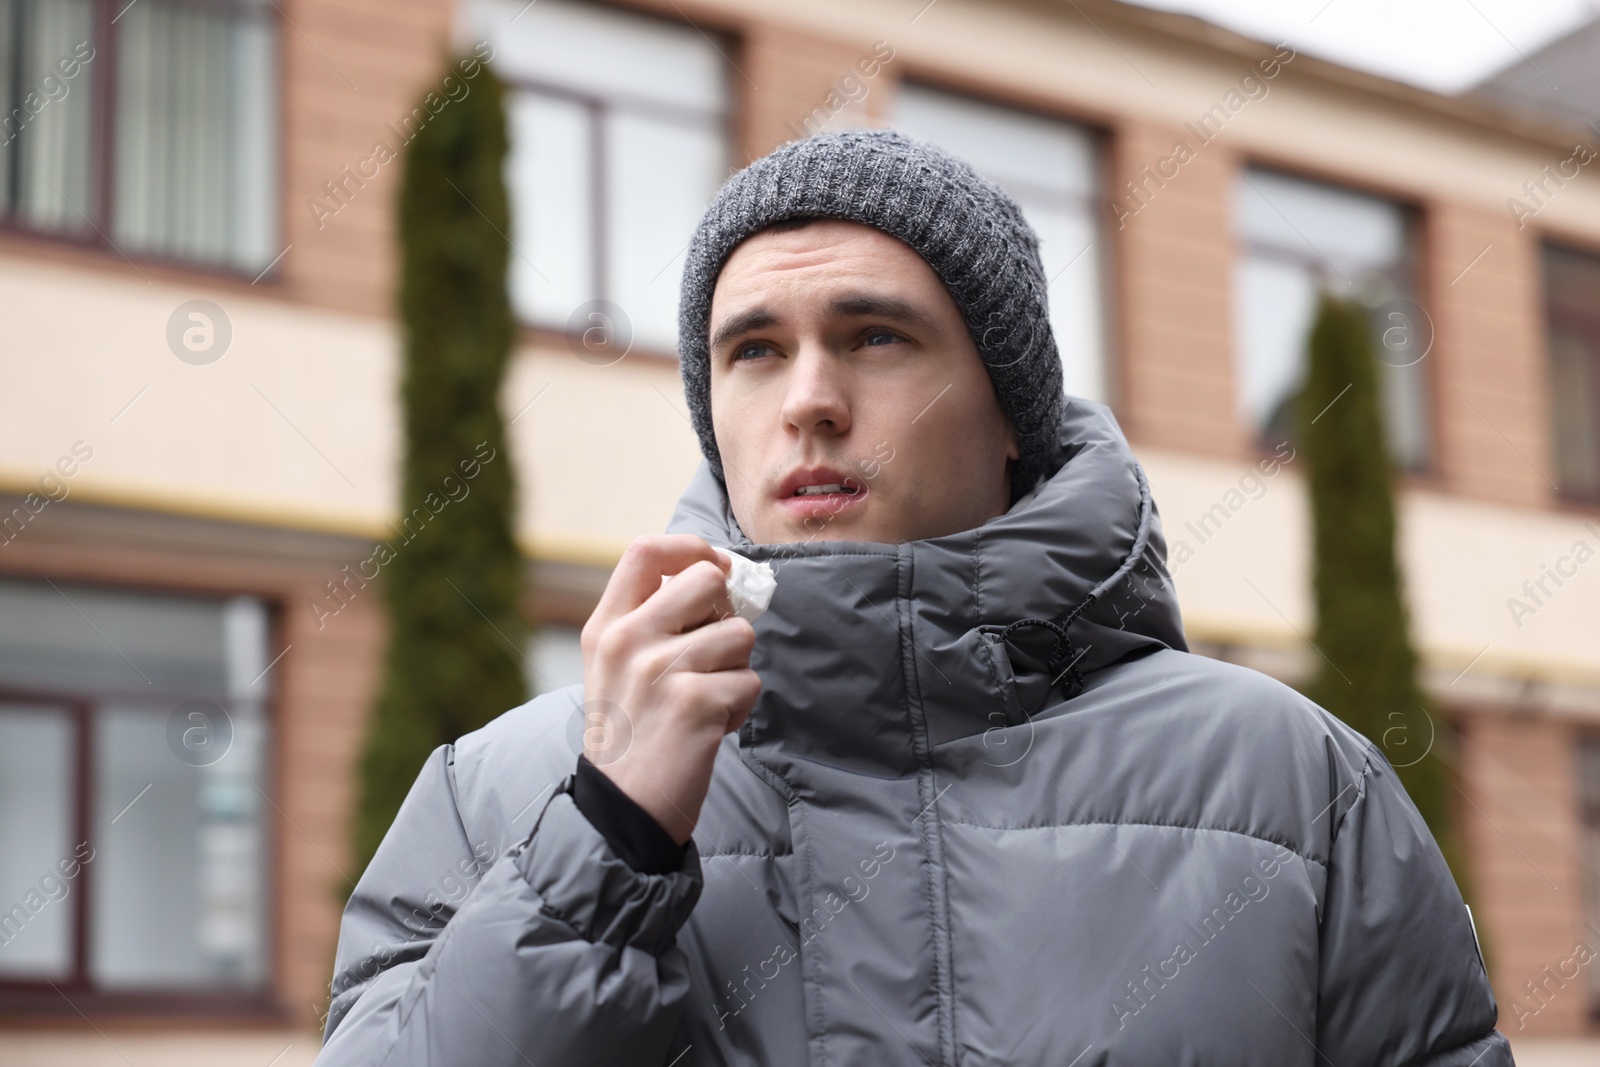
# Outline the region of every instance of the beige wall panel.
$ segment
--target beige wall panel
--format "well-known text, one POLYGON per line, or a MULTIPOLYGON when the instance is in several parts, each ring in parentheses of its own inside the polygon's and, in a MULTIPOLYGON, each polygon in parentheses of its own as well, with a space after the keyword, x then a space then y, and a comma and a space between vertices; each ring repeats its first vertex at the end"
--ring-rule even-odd
POLYGON ((1560 970, 1573 971, 1573 947, 1580 938, 1593 947, 1596 934, 1585 930, 1581 903, 1582 883, 1571 735, 1564 725, 1539 718, 1482 717, 1469 720, 1460 745, 1466 797, 1458 809, 1473 861, 1475 919, 1489 949, 1502 1031, 1511 1037, 1585 1033, 1587 967, 1574 978, 1561 979, 1560 970))
MULTIPOLYGON (((1600 688, 1600 526, 1574 516, 1492 505, 1414 489, 1403 496, 1399 518, 1403 566, 1414 633, 1426 662, 1453 672, 1528 678, 1600 688), (1572 574, 1559 585, 1547 577, 1537 605, 1523 588, 1557 567, 1572 574), (1512 597, 1533 609, 1512 611, 1512 597)), ((1297 455, 1270 478, 1248 461, 1228 464, 1160 450, 1135 448, 1147 470, 1168 542, 1169 559, 1189 633, 1198 638, 1294 647, 1313 635, 1315 623, 1310 595, 1308 517, 1302 456, 1297 455)))

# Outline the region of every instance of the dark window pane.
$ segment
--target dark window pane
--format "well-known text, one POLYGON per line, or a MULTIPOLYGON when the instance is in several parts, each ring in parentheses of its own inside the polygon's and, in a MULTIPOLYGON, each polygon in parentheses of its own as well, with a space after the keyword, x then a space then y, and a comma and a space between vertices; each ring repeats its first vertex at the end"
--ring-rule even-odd
POLYGON ((72 893, 76 891, 73 850, 73 730, 71 718, 56 708, 0 702, 0 910, 0 980, 60 979, 68 976, 72 966, 72 893))
POLYGON ((1562 492, 1581 497, 1600 497, 1600 257, 1549 246, 1544 251, 1548 375, 1556 481, 1562 492))
POLYGON ((0 147, 0 212, 16 224, 47 232, 76 235, 91 234, 95 192, 91 176, 94 85, 98 70, 92 39, 94 6, 91 0, 0 0, 0 147))
MULTIPOLYGON (((1578 747, 1578 784, 1581 824, 1581 860, 1585 875, 1585 919, 1589 930, 1600 930, 1600 736, 1581 737, 1578 747)), ((1600 968, 1589 967, 1588 991, 1591 1014, 1600 1015, 1600 968)))
POLYGON ((196 706, 181 719, 191 742, 182 759, 172 750, 168 728, 171 708, 162 702, 117 702, 99 711, 96 725, 93 839, 97 844, 91 908, 90 978, 104 990, 159 987, 250 988, 260 985, 265 975, 264 848, 262 756, 263 726, 257 714, 233 707, 222 720, 214 707, 196 706))

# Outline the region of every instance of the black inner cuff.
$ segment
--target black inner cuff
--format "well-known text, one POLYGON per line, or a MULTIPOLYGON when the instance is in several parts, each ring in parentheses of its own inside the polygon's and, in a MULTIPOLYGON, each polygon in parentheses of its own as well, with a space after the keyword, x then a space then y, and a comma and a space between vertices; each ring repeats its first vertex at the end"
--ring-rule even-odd
POLYGON ((578 809, 602 835, 615 853, 637 872, 647 874, 665 874, 678 870, 688 845, 678 845, 663 827, 585 756, 580 753, 573 785, 573 799, 578 809))

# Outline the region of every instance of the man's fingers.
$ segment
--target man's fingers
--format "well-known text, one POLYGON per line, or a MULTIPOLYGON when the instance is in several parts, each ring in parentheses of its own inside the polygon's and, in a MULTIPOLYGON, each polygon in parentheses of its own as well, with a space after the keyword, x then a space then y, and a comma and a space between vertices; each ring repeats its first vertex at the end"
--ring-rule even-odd
POLYGON ((702 560, 710 561, 726 573, 731 567, 731 559, 713 549, 704 539, 692 534, 664 534, 639 537, 630 542, 613 573, 591 618, 600 630, 616 619, 636 609, 661 588, 663 575, 676 575, 702 560))
POLYGON ((666 581, 659 591, 638 608, 634 614, 639 626, 650 633, 677 634, 695 630, 709 623, 732 616, 733 608, 727 589, 727 575, 721 569, 700 560, 666 581))
POLYGON ((699 694, 709 707, 714 707, 725 710, 728 716, 722 732, 731 732, 741 727, 750 714, 759 695, 761 683, 758 673, 750 669, 742 668, 697 675, 695 680, 699 694))
POLYGON ((657 684, 666 673, 677 671, 702 673, 717 672, 748 667, 751 651, 754 645, 754 630, 749 622, 735 615, 678 636, 663 643, 657 656, 659 664, 653 671, 651 685, 657 684))

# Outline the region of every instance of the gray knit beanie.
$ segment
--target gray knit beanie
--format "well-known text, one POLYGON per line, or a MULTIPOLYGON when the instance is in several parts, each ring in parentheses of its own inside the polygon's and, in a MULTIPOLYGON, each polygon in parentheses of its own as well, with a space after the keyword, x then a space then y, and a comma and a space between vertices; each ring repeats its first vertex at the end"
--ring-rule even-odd
POLYGON ((819 135, 788 143, 729 177, 713 200, 691 239, 683 277, 679 319, 681 370, 691 420, 713 472, 726 484, 711 418, 708 332, 713 290, 721 268, 738 243, 778 221, 808 216, 862 222, 897 238, 919 253, 943 282, 961 312, 1005 412, 1017 432, 1020 457, 1014 470, 1011 499, 1022 497, 1052 466, 1063 399, 1062 369, 1048 319, 1047 286, 1036 235, 1013 200, 999 186, 979 176, 971 166, 937 147, 888 130, 856 130, 819 135))

